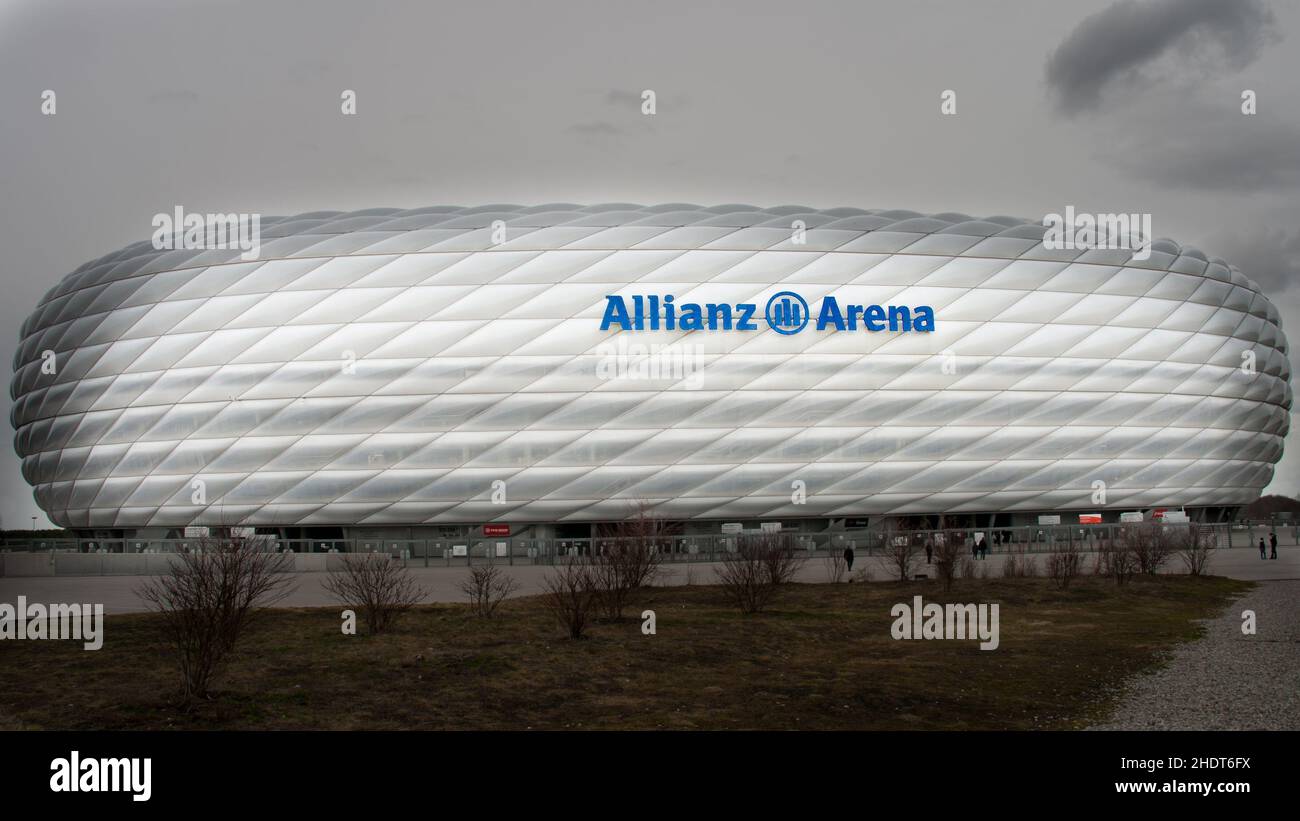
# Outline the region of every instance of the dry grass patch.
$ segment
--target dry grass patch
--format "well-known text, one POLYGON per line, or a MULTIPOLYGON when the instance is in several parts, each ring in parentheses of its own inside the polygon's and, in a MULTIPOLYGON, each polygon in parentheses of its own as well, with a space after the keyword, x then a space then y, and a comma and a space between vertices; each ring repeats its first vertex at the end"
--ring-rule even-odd
POLYGON ((0 727, 250 729, 434 729, 603 728, 1018 729, 1079 727, 1104 714, 1121 680, 1156 663, 1160 650, 1199 635, 1195 621, 1214 615, 1249 584, 1215 577, 1139 576, 1119 590, 1109 579, 1080 578, 1065 591, 1045 579, 958 579, 948 594, 938 582, 784 585, 765 612, 743 616, 718 586, 654 587, 632 593, 630 608, 656 610, 658 634, 645 637, 636 619, 594 622, 585 641, 567 640, 537 596, 505 601, 492 619, 477 618, 467 604, 415 607, 388 635, 342 636, 338 609, 275 610, 242 641, 210 699, 187 714, 174 703, 175 670, 158 646, 156 616, 110 616, 103 650, 85 653, 76 642, 1 642, 0 727), (891 640, 889 608, 918 594, 933 602, 999 602, 1002 645, 993 652, 979 651, 977 642, 891 640))

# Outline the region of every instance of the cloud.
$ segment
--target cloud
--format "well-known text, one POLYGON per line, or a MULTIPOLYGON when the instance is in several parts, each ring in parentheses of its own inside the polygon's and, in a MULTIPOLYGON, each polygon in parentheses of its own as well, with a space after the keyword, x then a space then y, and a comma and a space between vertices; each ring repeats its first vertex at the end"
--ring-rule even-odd
POLYGON ((1300 127, 1293 123, 1274 121, 1243 125, 1238 128, 1206 125, 1202 133, 1188 132, 1166 135, 1164 140, 1155 139, 1134 155, 1121 155, 1136 159, 1123 161, 1134 175, 1174 189, 1192 189, 1249 194, 1265 191, 1280 192, 1300 188, 1300 127))
POLYGON ((1260 194, 1291 195, 1300 187, 1300 122, 1277 114, 1272 107, 1253 115, 1241 114, 1239 98, 1225 94, 1214 95, 1190 91, 1184 94, 1146 101, 1126 108, 1123 117, 1108 117, 1097 122, 1103 133, 1097 139, 1097 161, 1113 163, 1135 179, 1150 181, 1170 190, 1207 191, 1255 196, 1260 194))
POLYGON ((1207 245, 1214 249, 1213 253, 1222 257, 1259 285, 1266 295, 1276 295, 1300 286, 1300 229, 1261 227, 1253 231, 1220 235, 1207 245))
POLYGON ((1046 69, 1046 82, 1061 111, 1069 115, 1099 107, 1104 90, 1120 79, 1132 84, 1151 80, 1142 73, 1164 58, 1184 71, 1196 62, 1206 61, 1221 69, 1240 70, 1254 61, 1264 46, 1280 39, 1271 8, 1262 0, 1121 0, 1080 22, 1049 58, 1046 69))
POLYGON ((614 89, 610 89, 604 96, 604 101, 607 105, 616 106, 630 106, 639 110, 643 101, 642 92, 614 89))
POLYGON ((627 132, 623 129, 607 121, 594 121, 571 125, 567 130, 585 137, 618 137, 625 136, 627 132))
MULTIPOLYGON (((608 106, 640 112, 644 101, 645 90, 615 89, 610 89, 602 93, 602 102, 608 106)), ((661 94, 655 93, 656 108, 666 106, 675 111, 680 111, 688 107, 692 101, 689 95, 683 93, 661 94)))
POLYGON ((191 105, 199 102, 199 94, 192 90, 182 89, 162 89, 151 94, 146 98, 146 102, 152 105, 191 105))

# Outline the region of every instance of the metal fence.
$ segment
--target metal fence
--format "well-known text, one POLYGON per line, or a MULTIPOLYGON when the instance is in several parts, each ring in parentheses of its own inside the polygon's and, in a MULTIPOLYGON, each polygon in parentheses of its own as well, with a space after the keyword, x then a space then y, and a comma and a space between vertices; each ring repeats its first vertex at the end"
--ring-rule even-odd
MULTIPOLYGON (((412 566, 446 566, 493 563, 516 564, 551 564, 564 557, 589 556, 608 549, 618 541, 612 538, 544 539, 473 537, 430 539, 280 539, 273 536, 258 536, 258 543, 268 550, 301 554, 386 553, 412 566)), ((821 556, 851 548, 861 556, 876 555, 905 539, 921 550, 926 543, 952 539, 970 548, 981 535, 992 554, 1014 551, 1051 552, 1059 546, 1072 545, 1087 551, 1118 537, 1123 524, 1097 524, 930 530, 856 530, 811 532, 783 531, 794 547, 810 556, 821 556)), ((132 554, 175 553, 198 549, 204 540, 195 538, 163 540, 129 539, 7 539, 0 547, 3 551, 132 554)), ((1215 548, 1250 547, 1275 532, 1281 545, 1300 544, 1300 524, 1287 523, 1284 528, 1266 522, 1226 524, 1167 524, 1165 528, 1197 527, 1215 548)), ((751 532, 738 535, 687 535, 658 537, 653 540, 667 562, 713 562, 736 550, 739 539, 751 532)))

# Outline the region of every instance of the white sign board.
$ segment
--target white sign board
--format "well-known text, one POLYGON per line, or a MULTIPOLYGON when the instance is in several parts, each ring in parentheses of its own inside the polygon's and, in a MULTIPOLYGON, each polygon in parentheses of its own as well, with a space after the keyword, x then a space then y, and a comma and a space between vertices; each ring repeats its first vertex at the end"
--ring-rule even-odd
POLYGON ((1189 517, 1184 511, 1172 511, 1165 513, 1163 520, 1166 523, 1189 523, 1189 517))
POLYGON ((210 532, 209 528, 205 526, 188 526, 184 528, 184 538, 200 538, 209 536, 210 532))
POLYGON ((231 537, 244 539, 253 538, 256 533, 255 527, 231 527, 231 537))
POLYGON ((759 524, 761 532, 772 533, 780 532, 782 528, 781 522, 764 522, 759 524))
POLYGON ((721 526, 721 534, 738 534, 742 532, 742 523, 723 523, 721 526))
POLYGON ((467 545, 452 545, 452 557, 467 557, 467 545))
POLYGON ((1038 525, 1057 525, 1061 524, 1061 517, 1058 515, 1040 515, 1038 518, 1038 525))
POLYGON ((507 557, 508 546, 508 542, 495 542, 495 553, 496 557, 501 558, 507 557))
POLYGON ((1120 523, 1140 523, 1144 521, 1143 513, 1139 512, 1124 512, 1120 514, 1120 523))

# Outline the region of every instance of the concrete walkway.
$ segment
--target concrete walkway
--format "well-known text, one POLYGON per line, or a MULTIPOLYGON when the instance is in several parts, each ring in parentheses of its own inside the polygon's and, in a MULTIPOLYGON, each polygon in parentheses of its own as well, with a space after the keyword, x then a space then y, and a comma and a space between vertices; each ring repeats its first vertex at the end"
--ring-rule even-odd
MULTIPOLYGON (((0 602, 14 603, 20 594, 30 602, 53 603, 103 603, 108 614, 138 612, 146 609, 135 592, 146 576, 46 576, 42 577, 0 577, 0 602)), ((1216 551, 1211 561, 1209 573, 1245 580, 1300 579, 1300 547, 1279 547, 1279 560, 1259 560, 1257 550, 1240 548, 1216 551)), ((464 566, 420 567, 412 565, 411 572, 428 594, 426 602, 464 602, 466 597, 457 588, 468 572, 464 566)), ((336 604, 321 586, 326 573, 294 573, 295 589, 280 605, 290 607, 328 606, 336 604)), ((659 585, 715 584, 717 563, 698 562, 666 564, 659 585)), ((520 587, 516 595, 532 595, 540 592, 549 566, 503 565, 507 573, 517 581, 520 587)), ((830 581, 826 564, 822 559, 812 559, 804 564, 795 581, 817 583, 830 581)), ((879 556, 857 561, 855 571, 867 567, 870 579, 878 581, 895 578, 894 573, 879 556)), ((987 571, 990 577, 1001 576, 1002 554, 994 553, 987 560, 987 571)), ((1166 572, 1185 573, 1179 560, 1174 556, 1165 568, 1166 572)), ((926 572, 923 556, 916 572, 926 572)), ((1091 557, 1084 566, 1091 568, 1091 557)))

